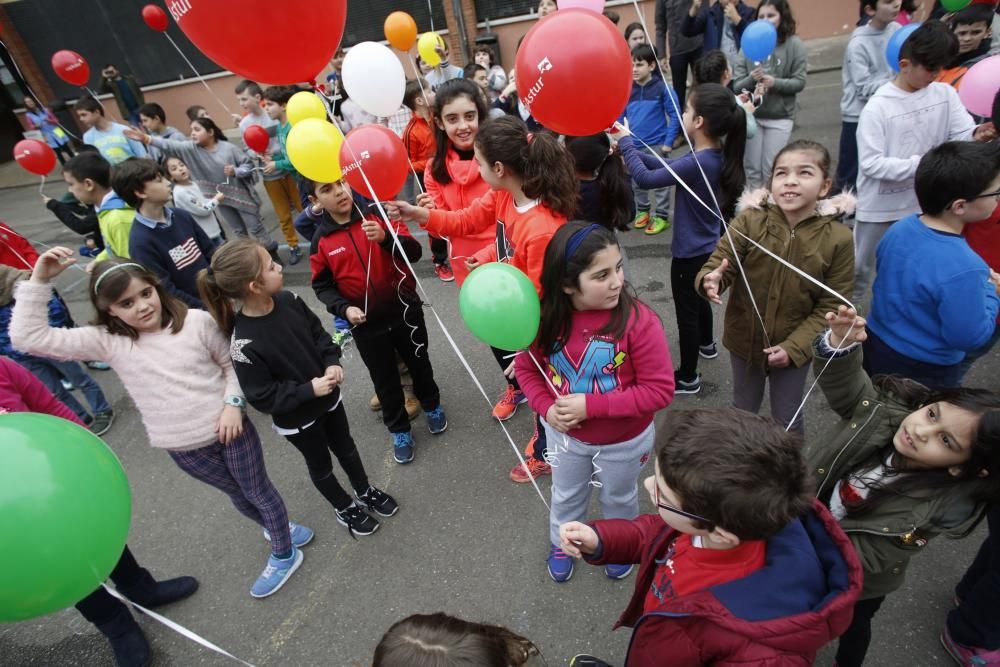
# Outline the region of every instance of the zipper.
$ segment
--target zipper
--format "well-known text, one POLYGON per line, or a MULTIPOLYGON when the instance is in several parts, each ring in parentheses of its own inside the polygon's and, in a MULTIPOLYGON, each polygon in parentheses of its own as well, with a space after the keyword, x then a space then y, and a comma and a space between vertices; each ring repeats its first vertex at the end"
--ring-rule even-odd
POLYGON ((685 618, 691 616, 691 614, 683 613, 655 612, 651 612, 642 615, 638 620, 633 627, 633 631, 628 646, 625 663, 627 665, 629 661, 629 656, 640 626, 643 621, 652 616, 658 616, 670 618, 685 618))
POLYGON ((372 297, 376 296, 376 290, 370 278, 370 274, 360 251, 352 234, 348 234, 353 247, 361 265, 367 276, 366 289, 371 288, 371 295, 372 297))
POLYGON ((904 537, 908 535, 912 535, 916 533, 918 527, 914 526, 910 529, 902 532, 893 532, 879 531, 871 529, 858 528, 848 529, 843 529, 845 533, 863 533, 886 537, 904 537))
POLYGON ((855 434, 848 440, 828 467, 827 473, 822 482, 817 489, 816 496, 818 497, 822 494, 825 485, 840 458, 852 443, 853 441, 870 422, 874 417, 881 405, 877 403, 868 418, 857 430, 855 434))

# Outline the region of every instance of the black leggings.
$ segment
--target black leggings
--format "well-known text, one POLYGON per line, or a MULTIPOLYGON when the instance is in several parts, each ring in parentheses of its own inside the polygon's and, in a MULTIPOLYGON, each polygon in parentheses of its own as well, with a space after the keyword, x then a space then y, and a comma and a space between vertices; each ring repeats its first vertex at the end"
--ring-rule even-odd
POLYGON ((885 599, 884 596, 857 601, 854 607, 854 614, 852 622, 848 629, 840 638, 836 659, 837 667, 859 667, 863 664, 871 639, 871 620, 885 599))
POLYGON ((710 302, 697 292, 695 285, 696 276, 710 256, 710 253, 690 258, 680 258, 674 257, 671 261, 671 286, 677 322, 680 353, 680 365, 676 372, 676 377, 684 381, 692 381, 696 379, 700 345, 709 345, 713 340, 713 316, 710 302))
MULTIPOLYGON (((98 625, 112 620, 120 610, 125 607, 123 603, 106 591, 103 587, 100 587, 75 605, 76 609, 91 623, 98 625)), ((126 544, 122 555, 109 576, 118 590, 126 589, 139 583, 144 578, 145 570, 139 566, 126 544)))
POLYGON ((300 451, 304 458, 313 484, 335 509, 345 510, 353 501, 334 476, 331 452, 335 455, 355 491, 360 494, 368 490, 369 482, 361 458, 351 435, 345 408, 342 403, 337 408, 321 416, 314 424, 296 434, 286 435, 287 440, 300 451))
POLYGON ((448 242, 445 240, 436 236, 428 234, 429 244, 433 259, 433 263, 436 265, 448 265, 448 242))

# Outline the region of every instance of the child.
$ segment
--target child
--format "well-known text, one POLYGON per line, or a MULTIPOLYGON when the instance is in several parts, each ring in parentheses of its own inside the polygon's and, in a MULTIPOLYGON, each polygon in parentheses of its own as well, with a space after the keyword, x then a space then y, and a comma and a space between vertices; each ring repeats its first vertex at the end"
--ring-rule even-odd
POLYGON ((46 143, 56 154, 61 165, 65 165, 67 159, 71 158, 75 153, 70 142, 70 138, 60 124, 58 119, 52 111, 46 107, 41 105, 32 97, 28 96, 22 99, 25 109, 25 118, 29 130, 37 130, 41 131, 46 143))
POLYGON ((165 166, 173 185, 172 193, 175 206, 191 214, 197 223, 215 246, 221 245, 224 239, 222 230, 215 212, 219 204, 224 200, 225 196, 222 192, 218 192, 211 198, 204 197, 200 188, 192 182, 189 171, 185 163, 179 157, 168 157, 165 166))
POLYGON ((437 47, 437 52, 440 57, 440 61, 437 65, 432 67, 425 75, 425 79, 429 83, 432 90, 439 88, 443 83, 456 78, 461 78, 463 74, 462 68, 449 62, 449 48, 446 40, 443 47, 437 47))
MULTIPOLYGON (((632 61, 633 85, 629 101, 619 121, 627 120, 631 132, 646 145, 641 150, 669 154, 680 129, 679 102, 672 88, 652 74, 657 67, 654 53, 650 45, 642 44, 632 49, 632 61)), ((641 187, 633 181, 637 215, 633 223, 636 228, 645 228, 645 233, 651 235, 660 233, 670 227, 670 188, 650 190, 641 187)))
POLYGON ((735 287, 726 307, 723 343, 731 355, 735 407, 757 413, 761 404, 766 383, 770 383, 771 415, 788 428, 804 433, 804 422, 799 407, 809 367, 812 340, 824 327, 824 314, 837 306, 838 299, 750 245, 747 236, 842 296, 850 292, 854 271, 850 230, 837 220, 854 205, 850 194, 823 201, 831 187, 829 153, 820 143, 799 139, 782 148, 775 161, 770 192, 760 191, 747 195, 744 209, 732 222, 729 238, 722 239, 695 279, 700 292, 713 303, 721 304, 720 294, 727 288, 735 287), (746 278, 741 279, 734 264, 734 245, 746 278))
POLYGON ((447 422, 428 354, 428 335, 414 278, 397 256, 402 251, 410 262, 420 259, 420 246, 403 224, 394 224, 399 246, 380 221, 373 216, 363 216, 353 200, 351 187, 343 180, 332 183, 316 183, 306 180, 310 199, 320 211, 321 218, 317 232, 317 241, 310 257, 313 290, 329 312, 347 320, 353 327, 353 338, 370 375, 382 409, 383 421, 392 436, 394 460, 405 465, 414 459, 414 445, 395 353, 402 358, 413 379, 413 389, 423 409, 428 429, 434 436, 445 431, 447 422))
POLYGON ((103 107, 100 102, 91 97, 82 97, 76 104, 74 108, 78 119, 83 126, 87 128, 83 135, 83 142, 96 147, 102 156, 112 164, 116 164, 130 157, 147 157, 147 152, 143 144, 128 135, 128 128, 124 125, 112 121, 105 117, 103 107))
POLYGON ((529 640, 504 627, 470 622, 440 612, 426 615, 414 614, 397 622, 386 631, 375 650, 372 667, 411 667, 415 665, 464 665, 482 667, 522 667, 535 664, 534 658, 540 655, 538 648, 529 640))
POLYGON ((735 60, 738 56, 742 33, 753 20, 755 10, 741 0, 699 0, 692 3, 683 23, 680 28, 685 36, 691 37, 704 35, 702 47, 704 53, 720 49, 728 59, 735 60))
POLYGON ((866 24, 858 27, 853 31, 845 52, 842 71, 843 92, 840 105, 842 122, 838 163, 834 191, 855 191, 858 172, 857 131, 859 116, 867 101, 882 85, 890 80, 893 75, 885 54, 887 42, 891 36, 901 25, 895 21, 899 14, 900 0, 861 0, 862 10, 869 19, 866 24))
POLYGON ((756 18, 770 21, 777 29, 778 43, 766 63, 753 63, 742 50, 735 60, 733 90, 753 90, 758 83, 762 84, 765 92, 763 101, 755 115, 759 130, 748 143, 744 160, 748 187, 754 189, 767 186, 771 180, 771 168, 777 154, 788 141, 793 129, 797 95, 806 85, 807 50, 800 38, 795 35, 796 25, 788 0, 765 0, 758 6, 756 18))
POLYGON ((954 15, 949 23, 958 41, 958 53, 939 75, 937 80, 953 86, 956 90, 960 88, 962 79, 969 68, 991 55, 991 26, 995 13, 992 7, 980 4, 968 6, 954 15))
POLYGON ((985 390, 953 388, 934 391, 911 381, 888 378, 873 383, 862 369, 862 354, 857 344, 866 340, 865 321, 844 305, 825 316, 831 330, 815 341, 815 371, 828 402, 841 419, 833 432, 812 442, 805 454, 818 483, 817 498, 828 505, 849 537, 864 567, 864 587, 854 610, 852 626, 842 635, 835 661, 842 667, 861 666, 871 637, 871 619, 887 595, 902 586, 908 561, 939 533, 962 538, 976 526, 990 501, 997 501, 1000 472, 1000 398, 985 390))
MULTIPOLYGON (((146 103, 140 107, 138 112, 142 127, 152 136, 157 136, 172 140, 183 141, 186 137, 176 128, 166 125, 165 112, 161 105, 154 103, 146 103)), ((159 163, 163 162, 163 155, 161 151, 151 147, 148 151, 150 157, 159 163)))
MULTIPOLYGON (((716 83, 732 90, 732 72, 725 54, 720 50, 714 50, 707 53, 696 61, 692 67, 694 83, 698 85, 706 83, 716 83)), ((757 133, 757 124, 754 115, 758 106, 763 102, 763 85, 758 83, 753 91, 744 90, 737 93, 737 100, 744 110, 746 117, 746 139, 752 138, 757 133)))
POLYGON ((986 344, 993 335, 1000 304, 1000 277, 970 248, 961 234, 966 224, 988 218, 1000 199, 1000 145, 949 141, 929 151, 921 160, 915 176, 915 188, 923 216, 911 215, 893 224, 879 244, 876 255, 876 276, 868 325, 869 334, 865 344, 865 369, 871 374, 898 374, 931 387, 956 387, 963 382, 962 362, 966 354, 986 344))
POLYGON ((216 246, 187 211, 166 206, 171 202, 171 187, 158 164, 150 160, 133 159, 125 162, 115 169, 112 181, 114 189, 136 212, 129 238, 130 257, 155 274, 165 290, 192 308, 203 308, 196 284, 197 273, 207 267, 216 246))
POLYGON ((246 114, 239 122, 239 129, 241 138, 249 127, 255 125, 262 127, 267 133, 269 137, 268 149, 264 155, 258 155, 243 144, 252 158, 259 158, 264 161, 263 184, 270 200, 289 248, 289 264, 296 265, 301 258, 298 235, 293 225, 293 217, 302 210, 302 202, 294 172, 276 166, 270 170, 267 169, 274 160, 276 154, 283 155, 283 145, 278 138, 279 127, 287 122, 284 113, 284 105, 277 106, 282 111, 277 118, 272 118, 264 108, 263 92, 257 83, 244 79, 235 88, 239 104, 246 114))
MULTIPOLYGON (((594 479, 600 482, 600 502, 604 518, 633 519, 639 514, 637 479, 654 443, 653 415, 672 401, 674 386, 666 337, 656 313, 634 297, 622 276, 622 257, 614 234, 596 223, 572 222, 558 229, 547 246, 542 274, 541 322, 535 344, 516 358, 517 376, 534 411, 543 418, 542 425, 553 450, 548 573, 557 584, 567 581, 573 573, 573 562, 559 546, 560 525, 585 518, 594 479)), ((632 570, 631 562, 606 566, 605 573, 610 579, 624 579, 632 570)))
POLYGON ((539 19, 543 18, 557 11, 558 10, 557 1, 555 0, 540 0, 537 9, 539 19))
POLYGON ((893 80, 881 85, 862 110, 858 125, 858 201, 854 231, 856 278, 852 301, 859 304, 866 296, 873 277, 876 246, 894 221, 920 212, 913 181, 919 160, 930 148, 950 140, 989 139, 994 134, 985 127, 977 128, 952 87, 934 80, 944 66, 953 60, 958 50, 956 36, 940 21, 929 21, 917 28, 904 43, 900 51, 900 71, 893 80), (912 131, 918 121, 920 132, 912 131))
POLYGON ((213 196, 219 192, 224 193, 224 199, 217 209, 218 214, 234 234, 239 237, 251 235, 262 243, 277 260, 278 243, 272 240, 261 218, 259 197, 254 186, 254 171, 251 161, 244 151, 227 140, 216 124, 210 118, 200 118, 191 122, 191 141, 172 141, 129 130, 131 134, 145 143, 161 149, 166 155, 180 157, 190 169, 195 182, 205 196, 213 196))
POLYGON ((645 34, 641 23, 633 22, 626 26, 623 35, 628 46, 629 52, 633 51, 635 47, 646 44, 645 34))
POLYGON ((643 482, 657 513, 632 520, 603 520, 587 525, 573 521, 560 527, 561 545, 568 553, 596 565, 612 562, 640 563, 634 595, 618 623, 634 627, 625 667, 725 665, 812 665, 820 648, 840 634, 850 621, 850 611, 861 587, 861 567, 844 533, 820 502, 810 501, 810 485, 797 436, 784 432, 773 420, 731 409, 670 411, 657 429, 653 475, 643 482))
MULTIPOLYGON (((719 83, 700 84, 689 94, 683 121, 693 149, 691 153, 670 161, 670 166, 692 189, 703 202, 717 201, 725 220, 731 219, 745 182, 742 159, 746 141, 745 113, 732 93, 719 83)), ((716 248, 721 232, 720 221, 683 188, 677 191, 675 226, 671 254, 671 286, 678 326, 681 363, 674 373, 676 393, 697 394, 701 388, 701 378, 697 370, 699 356, 712 360, 719 355, 713 332, 713 317, 710 304, 699 297, 695 284, 695 277, 716 248)), ((637 149, 630 137, 622 137, 619 144, 634 181, 641 187, 672 185, 676 178, 656 160, 637 149)))
MULTIPOLYGON (((582 220, 600 224, 617 236, 619 232, 627 231, 635 215, 635 203, 632 195, 630 179, 621 155, 612 145, 607 133, 602 132, 585 137, 566 137, 565 142, 568 152, 572 155, 579 184, 580 203, 576 218, 582 220)), ((626 277, 628 273, 628 263, 622 248, 626 277)))
POLYGON ((313 485, 335 509, 337 521, 348 528, 350 535, 371 535, 380 525, 345 492, 333 474, 331 450, 347 474, 359 504, 384 517, 393 516, 399 508, 392 497, 370 484, 351 434, 339 386, 343 381, 339 347, 333 344, 316 315, 295 293, 285 291, 281 268, 256 241, 244 239, 227 244, 213 257, 210 269, 201 271, 197 280, 200 294, 223 333, 232 337, 231 354, 237 376, 249 403, 272 418, 274 430, 288 440, 304 456, 313 485), (233 309, 233 301, 240 303, 239 311, 233 309))
POLYGON ((111 167, 108 161, 98 153, 88 151, 80 153, 69 160, 63 168, 63 177, 71 194, 83 205, 95 207, 100 232, 105 248, 95 258, 99 260, 112 257, 129 258, 129 237, 136 211, 111 189, 111 167))
MULTIPOLYGON (((76 609, 108 639, 118 666, 146 665, 150 659, 148 642, 126 606, 101 586, 75 604, 76 609)), ((119 592, 130 600, 146 608, 155 608, 189 597, 198 589, 198 580, 188 576, 157 582, 147 569, 140 567, 127 545, 109 576, 119 592)), ((56 399, 32 374, 11 360, 0 357, 0 414, 22 412, 41 413, 80 423, 70 410, 56 399)))
POLYGON ((226 493, 238 511, 265 528, 272 549, 266 567, 250 589, 255 599, 275 593, 304 560, 299 548, 312 540, 313 530, 289 522, 285 504, 266 474, 260 438, 242 410, 245 405, 229 356, 229 342, 206 312, 189 308, 159 285, 154 274, 135 263, 114 260, 98 263, 92 272, 88 291, 97 314, 94 326, 71 329, 51 328, 46 322, 46 303, 51 294, 50 281, 76 262, 68 248, 54 247, 41 256, 29 281, 18 284, 10 334, 14 346, 31 354, 56 356, 63 359, 99 359, 113 366, 141 415, 152 447, 163 449, 185 473, 226 493))
MULTIPOLYGON (((493 230, 495 242, 483 248, 464 261, 469 272, 487 261, 506 261, 526 274, 541 293, 541 272, 545 249, 556 230, 576 211, 578 190, 571 158, 555 136, 547 132, 529 133, 524 122, 511 116, 488 121, 475 136, 475 156, 481 176, 492 189, 465 209, 451 212, 414 207, 404 202, 394 202, 394 208, 406 219, 415 219, 432 234, 467 236, 493 230)), ((491 348, 507 380, 505 392, 492 411, 493 418, 503 421, 512 418, 518 405, 526 400, 515 378, 510 377, 509 372, 513 368, 512 351, 491 348)), ((533 476, 548 474, 549 467, 544 460, 544 431, 536 414, 537 432, 529 442, 528 448, 534 447, 533 476)), ((515 467, 523 470, 521 463, 515 467)))
MULTIPOLYGON (((278 173, 292 177, 298 189, 301 207, 297 210, 304 210, 308 205, 308 194, 305 190, 302 177, 297 171, 287 155, 286 144, 291 125, 287 118, 286 109, 288 102, 295 93, 300 92, 296 88, 288 86, 269 86, 263 93, 264 107, 267 116, 278 124, 277 133, 278 145, 276 149, 268 148, 271 152, 268 160, 265 160, 263 173, 266 175, 278 173)), ((343 131, 349 131, 349 127, 343 131)))
MULTIPOLYGON (((14 305, 13 292, 17 283, 30 277, 30 270, 23 270, 0 263, 0 356, 9 358, 31 371, 60 402, 73 411, 81 423, 85 425, 96 435, 100 436, 110 431, 115 415, 100 386, 88 372, 76 361, 64 361, 25 354, 15 349, 10 340, 9 333, 10 320, 14 305), (72 396, 71 389, 64 386, 63 381, 69 382, 72 388, 80 389, 89 404, 92 414, 72 396)), ((50 326, 67 328, 72 325, 66 305, 54 292, 48 302, 48 320, 50 326)))
POLYGON ((186 116, 188 117, 189 121, 194 121, 200 119, 210 118, 209 112, 207 110, 204 106, 195 104, 188 107, 185 111, 186 116))
MULTIPOLYGON (((432 109, 435 103, 434 93, 423 80, 411 80, 406 85, 403 102, 413 113, 403 132, 401 139, 406 148, 411 168, 414 172, 419 183, 420 192, 424 191, 424 172, 436 149, 434 135, 430 125, 433 120, 432 109)), ((429 245, 432 253, 435 273, 442 282, 451 282, 456 279, 448 263, 448 242, 434 235, 428 235, 429 245)))
POLYGON ((506 86, 507 82, 506 73, 503 68, 494 63, 494 50, 488 45, 482 44, 475 47, 474 54, 474 63, 481 66, 487 70, 487 84, 488 102, 493 103, 506 86))

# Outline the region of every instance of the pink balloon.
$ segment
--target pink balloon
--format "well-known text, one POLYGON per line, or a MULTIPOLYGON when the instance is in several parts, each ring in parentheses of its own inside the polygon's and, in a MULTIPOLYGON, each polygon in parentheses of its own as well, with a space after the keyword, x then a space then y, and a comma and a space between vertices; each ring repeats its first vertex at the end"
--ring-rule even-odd
POLYGON ((1000 55, 995 55, 979 62, 972 66, 961 79, 959 91, 960 98, 967 110, 973 114, 985 117, 990 117, 992 113, 993 101, 1000 87, 1000 55))
POLYGON ((559 0, 558 9, 579 8, 584 9, 601 14, 604 10, 605 0, 559 0))

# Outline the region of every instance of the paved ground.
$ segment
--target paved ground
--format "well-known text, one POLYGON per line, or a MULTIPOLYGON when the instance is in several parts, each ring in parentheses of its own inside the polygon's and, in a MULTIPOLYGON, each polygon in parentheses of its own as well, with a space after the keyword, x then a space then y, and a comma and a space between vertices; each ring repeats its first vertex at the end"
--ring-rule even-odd
MULTIPOLYGON (((550 665, 563 665, 576 652, 593 652, 621 665, 629 637, 628 630, 610 632, 632 589, 634 578, 612 583, 598 570, 580 566, 571 582, 556 586, 545 573, 547 513, 533 489, 506 481, 515 457, 452 351, 432 323, 432 358, 452 424, 444 435, 433 437, 416 421, 417 459, 407 468, 392 463, 386 431, 367 406, 372 386, 355 351, 346 354, 346 401, 355 436, 373 481, 398 497, 403 509, 373 536, 352 541, 308 481, 300 456, 257 415, 253 417, 265 441, 268 467, 294 518, 318 532, 301 569, 278 595, 258 602, 247 594, 268 553, 262 535, 213 490, 183 475, 163 453, 149 449, 133 406, 113 372, 96 373, 119 417, 106 442, 119 454, 131 480, 135 515, 129 542, 140 561, 160 576, 193 574, 203 583, 196 596, 165 610, 170 617, 256 665, 365 665, 385 628, 410 613, 442 610, 469 618, 504 623, 538 642, 550 665)), ((981 530, 965 541, 938 540, 914 563, 906 589, 890 597, 877 618, 869 665, 944 665, 950 662, 936 640, 955 585, 982 539, 981 530)), ((113 664, 106 642, 72 609, 36 620, 0 627, 0 662, 11 667, 113 664)), ((676 332, 668 282, 669 232, 651 239, 633 232, 623 237, 639 294, 661 314, 672 342, 676 332)), ((418 271, 437 309, 490 393, 502 387, 491 354, 468 334, 457 315, 457 289, 433 279, 428 263, 420 262, 418 271)), ((810 76, 796 132, 835 148, 839 131, 839 71, 810 76)), ((3 217, 36 242, 77 244, 77 239, 47 214, 33 188, 2 192, 3 217)), ((231 663, 150 620, 141 620, 160 666, 226 665, 231 663)), ((673 409, 725 405, 731 393, 727 360, 702 362, 706 390, 696 397, 678 397, 673 409)), ((79 272, 66 274, 61 287, 79 321, 90 317, 79 272)), ((820 437, 832 419, 821 396, 813 397, 806 411, 810 437, 820 437)), ((286 268, 287 284, 319 309, 302 264, 286 268)), ((972 371, 969 384, 988 384, 1000 366, 994 354, 972 371)), ((531 429, 528 413, 519 413, 509 424, 519 441, 527 440, 531 429)), ((821 655, 820 664, 832 664, 830 649, 821 655)))

